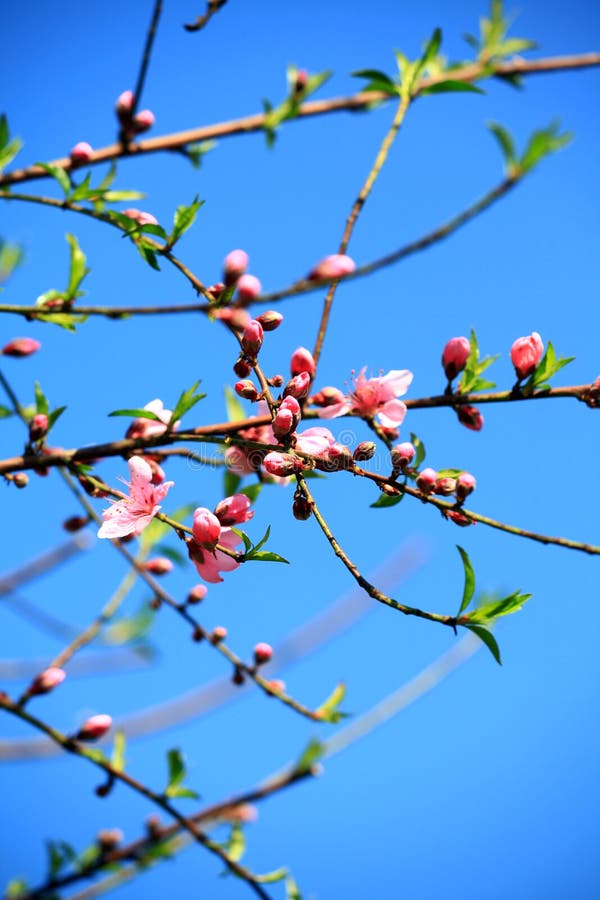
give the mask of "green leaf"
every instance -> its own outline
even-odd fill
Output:
[[[281,881],[287,877],[288,871],[286,868],[282,867],[269,873],[259,875],[255,875],[254,881],[261,883],[275,883]]]
[[[125,756],[126,742],[125,732],[121,729],[118,729],[115,733],[112,757],[111,758],[111,763],[113,768],[120,772],[124,771],[126,762]]]
[[[233,422],[240,421],[248,417],[238,397],[229,386],[225,386],[224,392],[225,394],[225,404],[227,413],[228,421]]]
[[[73,862],[78,856],[70,844],[62,841],[54,841],[48,840],[46,843],[48,858],[48,880],[53,880],[65,866]]]
[[[279,562],[289,564],[288,560],[278,554],[271,551],[253,551],[245,558],[249,561],[264,561]]]
[[[198,380],[188,389],[182,392],[172,412],[171,418],[168,427],[170,429],[182,418],[185,413],[191,409],[202,399],[207,395],[203,393],[195,393],[201,381]]]
[[[15,138],[5,145],[0,151],[0,173],[8,165],[9,165],[23,147],[23,143],[19,138]]]
[[[164,228],[160,225],[151,223],[147,223],[139,226],[139,232],[144,234],[148,234],[159,237],[166,241],[168,237],[167,233]]]
[[[232,531],[242,538],[244,545],[246,554],[247,553],[251,552],[253,548],[252,542],[249,537],[245,532],[238,528],[232,527]]]
[[[186,774],[186,770],[184,758],[181,752],[178,748],[173,748],[167,752],[168,774],[168,785],[166,793],[170,797],[169,789],[181,784]]]
[[[457,614],[457,618],[469,605],[473,596],[475,588],[475,574],[469,557],[466,551],[461,547],[457,545],[457,548],[460,554],[463,563],[465,579],[462,601]]]
[[[559,134],[559,124],[556,120],[548,126],[548,128],[535,131],[530,138],[523,154],[520,160],[520,166],[523,172],[529,172],[546,156],[559,150],[570,142],[574,136],[570,133]]]
[[[185,151],[193,167],[197,169],[201,167],[203,156],[208,152],[217,146],[217,141],[208,140],[187,145]]]
[[[425,71],[429,63],[435,58],[439,51],[442,39],[442,29],[436,28],[426,45],[422,56],[418,61],[414,71],[411,89],[415,86],[422,73]]]
[[[141,408],[128,408],[111,411],[108,415],[110,417],[123,416],[148,419],[159,422],[163,421],[156,414],[148,410]]]
[[[314,711],[317,717],[323,721],[335,724],[343,718],[348,716],[348,714],[338,711],[338,707],[343,700],[346,692],[345,684],[341,681],[334,689],[332,693],[323,704]]]
[[[36,381],[34,385],[35,399],[36,413],[48,415],[49,411],[49,403],[41,388],[40,383]]]
[[[314,764],[323,758],[326,748],[323,743],[313,738],[309,742],[294,767],[294,771],[300,774],[310,772]]]
[[[9,130],[7,118],[5,114],[0,114],[0,150],[4,149],[9,140]]]
[[[88,869],[96,863],[101,853],[99,845],[95,843],[86,848],[77,856],[76,863],[76,870],[81,871]]]
[[[53,324],[73,333],[76,331],[76,325],[84,323],[88,319],[88,315],[84,314],[75,314],[63,312],[55,313],[36,313],[35,317],[37,321],[47,322]]]
[[[133,615],[120,618],[112,622],[105,630],[103,639],[104,643],[113,646],[119,646],[140,641],[148,635],[154,622],[155,613],[149,604],[144,603],[142,607]]]
[[[160,267],[157,260],[156,255],[155,248],[146,243],[143,239],[139,238],[134,242],[141,256],[148,264],[151,267],[157,271],[160,271]]]
[[[175,798],[182,798],[199,799],[199,794],[195,791],[189,788],[183,786],[179,786],[175,786],[167,789],[166,793],[168,797]]]
[[[443,469],[436,470],[438,477],[444,477],[457,478],[461,474],[462,474],[467,470],[456,468],[441,468]]]
[[[370,504],[370,508],[389,508],[394,506],[401,502],[404,498],[404,493],[400,493],[395,495],[390,495],[386,493],[382,492],[378,498],[374,503]]]
[[[431,94],[448,93],[453,92],[485,94],[484,90],[471,83],[453,79],[445,79],[447,80],[437,82],[429,86],[420,89],[419,94],[421,96]]]
[[[224,474],[223,483],[223,491],[225,496],[231,496],[237,492],[242,480],[240,476],[229,469],[227,469]]]
[[[265,533],[260,541],[252,548],[256,551],[260,550],[266,543],[270,535],[270,530],[272,529],[268,526]]]
[[[66,291],[66,298],[69,300],[75,297],[82,281],[85,276],[90,270],[86,268],[86,256],[80,248],[75,235],[67,234],[66,238],[70,246],[70,265],[68,285]]]
[[[479,358],[479,349],[475,331],[471,328],[471,335],[470,340],[471,350],[464,369],[462,373],[458,388],[458,393],[469,393],[475,390],[475,386],[480,383],[494,387],[493,383],[479,380],[481,373],[487,369],[498,357],[498,355],[492,357],[488,356],[481,360]]]
[[[425,445],[415,434],[411,432],[410,437],[411,443],[415,446],[416,454],[412,464],[415,469],[419,469],[425,459],[426,455]]]
[[[21,246],[15,243],[6,242],[0,239],[0,284],[6,282],[13,272],[22,262],[24,258],[24,252]]]
[[[285,900],[302,900],[301,894],[296,882],[292,877],[293,876],[287,875],[286,882],[285,886],[286,890]]]
[[[243,856],[246,848],[246,843],[242,825],[239,823],[234,823],[231,828],[230,834],[228,840],[223,846],[226,851],[229,858],[237,863]]]
[[[250,485],[241,489],[238,493],[244,494],[252,503],[256,500],[260,493],[263,487],[262,483],[258,482],[256,484]]]
[[[488,648],[500,666],[502,664],[499,647],[495,638],[489,630],[479,625],[466,625],[467,629],[479,637]]]
[[[512,38],[502,42],[496,46],[495,53],[496,56],[508,57],[522,52],[528,50],[535,49],[538,47],[538,43],[532,40],[520,38]]]
[[[62,406],[55,409],[49,414],[48,419],[48,432],[51,429],[57,420],[67,408],[66,406]]]
[[[529,379],[523,387],[524,393],[531,389],[541,387],[555,374],[561,369],[575,359],[575,357],[563,358],[557,358],[556,353],[551,342],[548,343],[544,356]]]
[[[179,239],[192,225],[196,218],[197,212],[205,202],[198,200],[197,195],[191,205],[187,206],[182,205],[177,208],[174,215],[174,227],[168,239],[169,246],[173,246]]]
[[[5,896],[6,900],[16,900],[22,895],[28,893],[28,882],[23,879],[18,878],[16,879],[12,879],[8,884],[5,890]]]
[[[66,199],[71,192],[71,184],[69,176],[63,168],[48,163],[40,162],[36,164],[43,169],[57,181],[62,189]]]
[[[386,74],[380,70],[372,69],[363,69],[352,72],[350,76],[355,77],[364,78],[368,80],[376,80],[388,85],[395,93],[397,87],[396,83]]]
[[[468,615],[469,622],[478,623],[486,623],[508,614],[511,614],[521,609],[524,604],[531,598],[532,594],[523,594],[519,591],[517,591],[502,599],[493,601],[479,607]]]
[[[72,190],[69,196],[69,202],[75,202],[84,199],[88,199],[90,193],[95,193],[90,189],[92,173],[93,172],[89,171],[82,182]]]
[[[486,124],[488,128],[497,141],[503,156],[507,173],[513,172],[518,165],[514,141],[508,130],[496,122],[491,121]]]
[[[143,199],[147,196],[142,192],[134,190],[122,190],[116,191],[104,190],[102,193],[102,199],[107,202],[119,202]]]
[[[1,404],[0,405],[0,419],[7,418],[13,415],[14,414],[12,410],[5,406]]]

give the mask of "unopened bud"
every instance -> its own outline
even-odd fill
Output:
[[[324,450],[319,456],[319,460],[317,467],[326,471],[336,471],[344,469],[351,469],[353,466],[353,457],[348,447],[340,443],[336,442]]]
[[[513,363],[518,380],[520,381],[530,376],[534,372],[542,357],[544,350],[544,346],[541,337],[537,332],[533,332],[531,335],[518,338],[512,345],[510,352],[511,360]]]
[[[268,686],[271,690],[277,694],[284,693],[286,688],[286,685],[284,681],[279,679],[272,679],[268,681]]]
[[[464,337],[456,337],[449,340],[445,345],[442,356],[442,363],[447,379],[451,381],[464,369],[470,353],[470,343],[468,338]]]
[[[63,669],[56,667],[50,667],[35,677],[28,690],[27,694],[31,696],[43,694],[50,692],[64,681],[66,674]]]
[[[22,338],[15,338],[5,345],[2,351],[3,355],[14,357],[25,357],[34,353],[40,349],[41,345],[37,340],[27,337]]]
[[[134,102],[134,95],[131,90],[127,90],[122,92],[117,99],[115,106],[115,110],[119,119],[122,123],[130,120],[131,112]]]
[[[205,598],[208,591],[207,587],[203,584],[198,584],[193,587],[188,593],[186,600],[188,604],[194,605],[199,603]]]
[[[416,450],[413,444],[409,442],[404,442],[393,447],[391,451],[391,458],[393,470],[396,472],[404,471],[412,462],[416,454]]]
[[[284,477],[299,473],[304,469],[308,467],[307,461],[287,453],[272,451],[265,456],[263,464],[266,471],[273,476]]]
[[[271,427],[276,438],[281,439],[292,433],[297,427],[301,418],[301,410],[297,400],[292,396],[288,394],[283,400],[276,414]]]
[[[342,391],[335,387],[331,386],[325,386],[311,398],[313,404],[320,407],[328,407],[342,402],[346,398]]]
[[[457,480],[456,495],[458,500],[462,502],[476,487],[476,480],[473,475],[465,472],[458,476]]]
[[[416,483],[417,487],[424,493],[431,493],[435,487],[437,479],[437,472],[431,468],[426,468],[417,474]]]
[[[226,639],[227,635],[227,629],[223,626],[216,626],[212,632],[212,640],[215,644],[221,642]]]
[[[221,528],[221,524],[219,520],[211,511],[206,508],[197,508],[194,513],[192,530],[194,539],[201,548],[212,550],[216,547],[220,536]]]
[[[283,393],[285,397],[289,395],[297,399],[302,399],[307,396],[310,388],[311,378],[309,372],[301,372],[290,380],[286,385]]]
[[[241,378],[245,379],[251,372],[252,368],[248,362],[241,356],[236,362],[233,368],[236,375]]]
[[[462,513],[456,510],[443,510],[444,517],[460,527],[466,527],[477,524],[474,521]]]
[[[242,348],[244,352],[250,356],[255,357],[259,352],[263,342],[264,336],[262,327],[257,320],[250,320],[250,322],[246,325],[242,339]]]
[[[443,496],[449,496],[453,494],[456,488],[457,480],[452,477],[443,476],[437,478],[434,488],[434,493]]]
[[[277,311],[269,310],[257,317],[257,321],[259,321],[262,326],[264,331],[268,332],[276,330],[279,327],[283,320],[283,315]]]
[[[234,388],[239,397],[253,401],[253,402],[259,399],[259,392],[251,380],[246,379],[236,383]]]
[[[210,298],[213,302],[218,300],[225,289],[225,284],[221,282],[210,285],[206,289],[207,293],[210,295],[209,300]]]
[[[312,269],[308,276],[310,280],[328,280],[340,278],[351,273],[355,270],[356,266],[355,262],[348,256],[340,254],[332,254],[321,261]]]
[[[47,434],[49,421],[47,415],[42,413],[34,415],[29,424],[29,437],[31,441],[37,441],[42,439]]]
[[[155,124],[155,117],[152,111],[146,108],[135,115],[131,123],[131,127],[134,133],[139,134],[148,130]]]
[[[158,225],[158,221],[155,216],[145,211],[139,210],[135,208],[129,208],[122,211],[122,215],[124,215],[136,222],[139,226],[150,225]]]
[[[112,718],[106,714],[98,714],[87,719],[76,734],[76,739],[82,741],[93,741],[97,740],[107,733],[112,726]]]
[[[227,254],[224,260],[223,269],[225,283],[228,287],[235,283],[246,271],[249,260],[248,254],[244,251],[240,249],[236,249]]]
[[[204,633],[202,629],[197,625],[192,632],[192,640],[197,643],[201,642],[204,638]]]
[[[483,416],[475,406],[465,405],[460,405],[456,407],[456,411],[459,422],[471,430],[478,431],[482,429],[484,421]]]
[[[260,642],[254,647],[254,660],[256,665],[259,666],[265,664],[270,661],[273,655],[273,649],[268,643]]]
[[[244,684],[245,679],[243,671],[238,667],[236,666],[232,677],[232,681],[234,685],[240,686]]]
[[[299,347],[293,352],[290,362],[290,367],[291,375],[295,376],[307,371],[313,379],[316,372],[316,366],[314,358],[311,352],[307,349],[303,347]]]
[[[84,163],[90,160],[93,155],[93,149],[89,143],[84,141],[80,141],[74,146],[70,152],[70,159],[73,164],[77,164]]]
[[[110,829],[104,829],[98,832],[96,840],[102,852],[108,852],[115,849],[120,844],[121,844],[124,838],[123,832],[117,828]]]
[[[308,78],[308,73],[306,69],[301,69],[297,71],[294,86],[294,92],[297,94],[302,94],[307,86]]]
[[[171,560],[166,557],[155,557],[143,563],[144,570],[154,575],[159,576],[169,573],[173,570],[173,564]]]
[[[294,497],[292,511],[295,518],[300,521],[305,521],[309,519],[312,514],[313,508],[313,503],[301,494],[297,492]]]
[[[280,374],[276,374],[267,379],[270,386],[277,388],[281,387],[284,381],[284,377]]]
[[[594,408],[600,406],[600,375],[592,384],[582,398],[590,408]]]
[[[29,477],[26,473],[22,472],[16,472],[13,477],[13,482],[17,488],[22,489],[28,485],[29,481]]]
[[[244,274],[238,279],[236,287],[237,291],[237,295],[241,300],[249,302],[253,300],[260,295],[262,288],[261,282],[259,280],[256,276],[249,274]]]
[[[244,494],[234,494],[219,502],[215,509],[215,514],[223,527],[228,527],[246,522],[253,517],[254,512],[250,510],[251,502],[249,498]]]
[[[68,533],[73,533],[77,532],[86,526],[90,520],[88,516],[78,515],[74,515],[64,520],[61,527]]]
[[[353,459],[356,461],[366,461],[372,459],[376,451],[376,444],[371,441],[362,441],[355,449],[353,453]]]

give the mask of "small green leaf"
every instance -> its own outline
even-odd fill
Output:
[[[49,880],[53,880],[65,866],[73,862],[78,857],[71,845],[62,841],[53,841],[49,840],[46,843],[48,858],[48,876]]]
[[[351,73],[351,77],[356,77],[379,81],[386,84],[395,91],[397,87],[396,83],[386,74],[380,70],[372,69],[361,69],[363,70],[358,70]]]
[[[156,414],[148,410],[141,408],[128,408],[111,411],[108,415],[110,417],[123,416],[148,419],[159,422],[163,421]]]
[[[252,542],[249,537],[245,532],[238,528],[232,527],[232,531],[242,538],[244,545],[246,554],[247,553],[251,552],[253,548]]]
[[[500,666],[502,664],[499,647],[495,638],[489,630],[479,625],[466,625],[467,629],[479,637],[488,648]]]
[[[485,94],[484,90],[471,83],[453,79],[446,79],[420,89],[419,94],[421,96],[431,94],[448,93],[453,92]]]
[[[521,609],[523,606],[532,596],[531,594],[523,594],[519,591],[517,591],[502,599],[493,601],[479,607],[470,613],[468,617],[469,622],[478,623],[487,623],[505,615],[511,614]]]
[[[246,843],[242,825],[239,823],[234,823],[231,828],[230,834],[228,840],[223,846],[226,851],[229,858],[237,863],[243,856],[246,848]]]
[[[465,579],[462,601],[457,614],[457,618],[469,605],[473,596],[475,588],[475,574],[469,557],[466,551],[461,547],[457,545],[457,548],[460,554],[463,563]]]
[[[173,748],[167,752],[168,774],[168,788],[181,784],[186,774],[186,770],[184,758],[181,752],[178,748]]]
[[[268,526],[265,533],[260,541],[254,546],[254,550],[257,551],[261,549],[266,543],[270,535],[270,530],[272,529]]]
[[[13,415],[13,411],[7,407],[1,404],[0,405],[0,419],[7,418]]]
[[[67,408],[66,406],[62,406],[53,410],[48,416],[48,432],[51,429],[57,420]]]
[[[193,408],[200,400],[207,396],[203,393],[196,393],[200,381],[198,380],[188,389],[182,392],[174,407],[168,427],[172,428],[176,422],[180,420],[186,412]]]
[[[205,201],[199,201],[197,195],[191,205],[187,206],[182,205],[177,208],[174,215],[174,224],[173,229],[168,239],[169,246],[173,246],[179,239],[194,223],[198,211]]]
[[[395,495],[390,495],[386,493],[382,492],[378,498],[374,503],[370,504],[370,508],[389,508],[395,506],[403,500],[405,496],[403,492]]]
[[[418,470],[425,459],[426,455],[425,445],[415,434],[411,432],[410,437],[411,442],[414,446],[416,451],[415,457],[413,461],[413,467]]]
[[[255,881],[261,883],[275,883],[281,881],[287,877],[288,871],[287,869],[282,867],[269,873],[259,875],[255,875]]]
[[[93,192],[90,186],[91,182],[92,172],[89,171],[82,182],[72,190],[69,196],[69,202],[76,202],[83,199],[88,199],[90,194]]]
[[[23,147],[23,143],[19,138],[15,138],[4,146],[0,151],[0,173],[8,165],[9,165]]]
[[[8,884],[5,890],[5,896],[6,900],[16,900],[22,895],[28,893],[28,882],[23,879],[18,878],[16,879],[12,879]]]
[[[228,421],[233,422],[244,420],[247,416],[238,396],[235,394],[229,386],[225,386],[224,392],[225,394],[225,404],[227,413]]]
[[[48,415],[49,411],[49,403],[41,388],[40,384],[36,381],[34,385],[36,413]]]
[[[24,252],[21,246],[15,243],[6,242],[0,239],[0,284],[5,283],[14,271],[22,262],[24,258]]]
[[[160,267],[157,260],[155,248],[139,237],[135,242],[135,244],[141,256],[148,264],[151,267],[157,271],[160,271]]]
[[[241,482],[241,477],[229,469],[227,469],[224,474],[223,483],[223,490],[225,497],[230,496],[236,493]]]
[[[10,136],[7,118],[5,114],[0,114],[0,150],[4,149],[9,140],[9,136]]]
[[[315,710],[315,715],[323,721],[331,723],[336,723],[349,714],[338,711],[338,707],[343,700],[346,692],[345,684],[341,681],[334,689],[332,693],[323,704]]]
[[[78,871],[84,871],[94,865],[99,858],[101,853],[99,845],[95,843],[84,849],[77,857],[75,862],[75,866]]]
[[[300,891],[296,882],[292,877],[293,876],[287,875],[286,882],[285,886],[286,890],[285,900],[302,900],[302,897]]]
[[[556,120],[548,126],[548,128],[535,131],[530,138],[523,154],[520,160],[521,169],[525,172],[529,172],[546,156],[559,150],[570,142],[574,136],[570,133],[559,134],[559,124]]]
[[[439,51],[442,40],[442,29],[436,28],[426,45],[422,56],[415,67],[411,89],[415,86],[422,73],[425,71],[429,63],[435,58]]]
[[[57,181],[62,189],[66,198],[70,194],[71,188],[71,184],[69,176],[63,168],[47,163],[41,162],[36,164],[40,166],[43,169]]]
[[[314,764],[323,758],[326,749],[323,743],[313,738],[309,742],[294,767],[294,771],[300,774],[310,772]]]
[[[114,191],[106,190],[102,192],[102,199],[107,202],[119,202],[143,199],[147,196],[145,193],[134,190],[124,190]]]
[[[199,799],[199,794],[195,791],[189,788],[182,786],[177,785],[167,789],[166,793],[168,797],[175,798],[180,798]]]
[[[263,487],[262,483],[258,482],[256,484],[250,485],[241,489],[238,493],[244,494],[252,503],[256,500],[260,493]]]
[[[487,127],[496,139],[503,155],[506,169],[509,174],[517,167],[517,159],[515,145],[512,136],[504,127],[497,123],[491,121],[487,123]]]
[[[125,756],[126,742],[125,732],[121,729],[118,729],[115,733],[112,757],[111,758],[111,763],[113,768],[120,772],[124,771],[126,762]]]
[[[245,558],[249,561],[262,561],[279,562],[289,564],[288,560],[278,554],[271,551],[254,551]]]
[[[187,145],[185,151],[193,166],[197,169],[201,167],[203,156],[208,152],[216,147],[218,142],[209,140]]]
[[[70,265],[68,285],[66,291],[66,298],[71,299],[75,297],[82,281],[85,276],[90,270],[86,268],[86,257],[81,249],[75,236],[67,233],[66,238],[70,246]]]
[[[523,387],[523,392],[525,393],[534,388],[540,388],[554,375],[561,369],[575,359],[575,357],[563,358],[558,359],[555,351],[551,342],[548,342],[546,350],[542,359],[529,379]]]

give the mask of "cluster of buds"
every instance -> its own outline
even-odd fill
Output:
[[[441,496],[456,496],[458,503],[463,503],[467,496],[472,493],[476,486],[476,480],[470,473],[464,472],[456,476],[440,474],[432,468],[425,468],[416,475],[416,485],[423,494],[435,494]]]
[[[134,136],[148,130],[154,125],[155,117],[153,113],[148,109],[142,110],[134,115],[132,115],[135,99],[133,92],[129,89],[120,94],[116,101],[115,110],[121,126],[121,135],[123,139],[129,140]]]

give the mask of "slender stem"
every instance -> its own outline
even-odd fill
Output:
[[[269,896],[256,881],[254,874],[231,858],[221,846],[213,841],[197,827],[195,823],[181,814],[163,794],[158,794],[125,772],[114,767],[107,759],[89,750],[79,742],[45,723],[9,699],[7,695],[0,693],[0,707],[34,727],[45,734],[66,751],[86,760],[100,768],[113,780],[120,781],[161,808],[173,818],[178,824],[192,835],[196,841],[221,859],[229,869],[249,884],[258,896],[269,900]]]
[[[368,175],[355,200],[347,219],[338,252],[344,254],[350,241],[356,223],[362,209],[386,160],[394,140],[400,128],[410,104],[411,98],[408,94],[403,96],[399,103],[391,125],[382,142]],[[313,352],[314,362],[318,366],[324,340],[339,279],[335,279],[329,287],[324,303]]]
[[[23,408],[19,402],[17,397],[8,381],[0,369],[0,383],[4,389],[13,407],[15,413],[25,424],[26,419]]]
[[[134,90],[133,103],[131,109],[131,116],[133,117],[139,106],[151,57],[153,46],[157,31],[158,24],[161,16],[163,3],[162,0],[155,0],[155,3],[151,20],[148,30],[136,85]]]
[[[264,128],[266,117],[264,113],[247,116],[240,119],[190,129],[172,134],[151,138],[128,145],[126,152],[120,142],[96,150],[88,164],[93,165],[125,156],[130,157],[154,152],[178,150],[187,144],[259,131]],[[600,53],[585,53],[587,54],[551,57],[538,60],[528,60],[517,58],[506,62],[490,63],[477,62],[452,70],[451,79],[471,82],[485,75],[493,76],[526,75],[580,69],[600,65]],[[381,92],[361,92],[353,95],[303,103],[296,118],[300,119],[342,111],[352,111],[371,106],[375,100],[386,102],[390,99],[389,95]],[[0,186],[48,177],[48,173],[41,166],[34,165],[0,175]],[[449,78],[447,71],[424,78],[419,82],[419,90]],[[69,171],[73,164],[68,156],[51,161],[53,165]]]
[[[197,32],[206,26],[210,20],[225,4],[228,0],[207,0],[207,9],[206,13],[198,17],[195,22],[186,24],[184,26],[185,30],[189,32]]]

